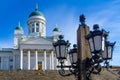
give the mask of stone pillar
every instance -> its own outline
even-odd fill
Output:
[[[36,32],[36,21],[34,24],[34,32]]]
[[[30,50],[28,50],[28,70],[30,70]]]
[[[44,70],[46,70],[46,64],[47,66],[46,61],[46,50],[44,50]]]
[[[20,68],[22,71],[23,67],[23,50],[21,48],[20,53]]]
[[[80,60],[80,75],[78,76],[79,78],[79,80],[86,80],[86,69],[85,65],[87,57],[88,58],[90,58],[90,50],[88,42],[85,38],[86,35],[89,34],[89,25],[88,27],[85,23],[85,18],[83,14],[82,16],[81,14],[80,19],[81,24],[80,24],[78,29],[77,32],[77,38],[78,52],[78,57]]]
[[[39,23],[39,31],[41,34],[41,31],[42,23]]]
[[[50,65],[50,71],[52,69],[52,65],[51,54],[49,55]]]
[[[51,69],[54,70],[54,58],[53,49],[51,52]]]
[[[35,70],[38,70],[38,52],[39,51],[35,50]]]

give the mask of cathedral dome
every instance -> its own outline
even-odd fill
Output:
[[[43,16],[45,15],[41,14],[43,13],[38,10],[38,5],[36,5],[36,7],[35,11],[32,12],[29,16],[29,18],[35,16],[45,17]]]
[[[33,12],[29,15],[29,17],[36,16],[40,16],[44,17],[44,15],[40,12],[37,10]]]

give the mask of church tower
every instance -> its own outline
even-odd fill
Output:
[[[21,41],[24,33],[22,27],[20,26],[20,22],[19,22],[17,27],[15,28],[14,35],[14,49],[18,49],[20,41]]]
[[[57,25],[56,26],[53,30],[53,40],[56,41],[59,39],[59,35],[61,35],[61,31],[59,29]]]
[[[46,37],[46,20],[43,14],[39,11],[38,10],[38,5],[36,5],[36,7],[35,11],[30,14],[28,20],[27,25],[28,23],[28,35],[32,37],[37,37],[38,36],[42,37]]]

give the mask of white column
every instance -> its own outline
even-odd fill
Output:
[[[28,70],[30,70],[30,50],[28,50]]]
[[[51,52],[51,69],[54,70],[54,58],[53,49]]]
[[[39,31],[41,34],[42,23],[39,23]]]
[[[51,62],[52,64],[51,55],[51,54],[49,55],[50,61],[50,71],[52,68]]]
[[[36,21],[34,24],[34,29],[35,31],[33,32],[36,32]]]
[[[38,70],[38,52],[39,51],[35,50],[35,70]]]
[[[46,70],[46,64],[47,66],[46,61],[46,50],[44,50],[44,70]]]
[[[23,50],[20,50],[20,68],[22,71],[23,67]]]

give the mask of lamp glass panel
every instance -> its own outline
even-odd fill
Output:
[[[107,58],[107,53],[106,49],[107,51],[106,47],[105,49],[102,53],[102,58],[105,59]]]
[[[90,38],[89,41],[91,52],[95,51],[94,50],[93,40],[94,39]]]
[[[94,36],[94,42],[95,50],[97,51],[101,50],[102,46],[102,42],[100,34],[99,36]]]
[[[59,53],[60,49],[59,51],[59,46],[56,46],[55,50],[56,48],[56,54],[57,58],[60,58],[60,51]]]
[[[106,38],[102,37],[102,51],[106,50],[105,49],[105,39]]]
[[[70,60],[70,62],[73,63],[73,60],[72,53],[69,54]]]
[[[108,46],[108,58],[111,58],[112,56],[112,47],[110,46]]]
[[[67,52],[66,45],[61,45],[60,47],[61,51],[60,49],[61,53],[61,58],[65,58],[65,60],[67,56]]]
[[[77,53],[73,53],[73,63],[76,63],[77,61]]]

